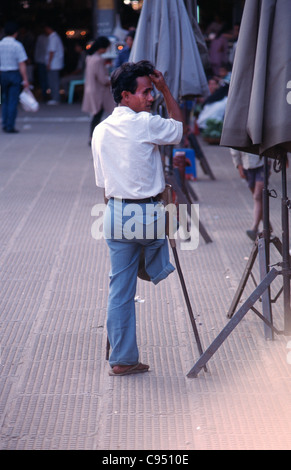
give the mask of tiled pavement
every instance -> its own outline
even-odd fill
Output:
[[[42,106],[38,114],[19,113],[18,126],[21,132],[17,135],[0,134],[0,267],[0,336],[0,403],[1,449],[80,450],[206,450],[291,449],[291,345],[289,336],[276,336],[274,341],[265,341],[262,322],[250,311],[208,363],[208,373],[201,371],[197,378],[190,379],[186,376],[199,357],[177,272],[157,287],[138,281],[137,324],[141,359],[151,365],[151,372],[140,376],[110,377],[105,357],[106,335],[105,326],[109,263],[107,248],[103,240],[97,241],[91,237],[92,207],[102,200],[102,192],[95,187],[91,154],[88,145],[89,122],[78,104],[70,106],[64,104],[58,107]],[[192,184],[199,199],[201,219],[213,242],[206,244],[201,237],[198,250],[178,252],[203,348],[207,347],[228,322],[226,315],[253,245],[245,235],[252,217],[251,195],[234,168],[228,149],[201,144],[216,179],[212,181],[197,164],[198,180]],[[271,199],[271,218],[275,234],[280,237],[280,176],[272,172],[271,186],[278,190],[278,199]],[[273,306],[275,324],[282,328],[282,295]],[[251,280],[242,297],[247,297],[254,288]],[[278,253],[272,252],[273,263],[280,260]],[[274,291],[281,286],[279,278],[274,284]]]

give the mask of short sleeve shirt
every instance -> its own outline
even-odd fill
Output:
[[[47,47],[46,62],[48,65],[49,56],[50,52],[54,52],[53,58],[51,64],[51,70],[60,70],[63,68],[64,64],[64,50],[62,41],[60,37],[56,32],[53,32],[49,35],[48,40]]]
[[[0,71],[4,72],[9,71],[15,71],[19,69],[19,63],[27,60],[27,56],[26,52],[22,43],[16,40],[15,38],[6,36],[0,42]]]
[[[240,151],[230,148],[230,152],[232,156],[233,162],[235,166],[242,165],[245,170],[258,168],[264,165],[264,160],[258,155]]]
[[[105,194],[107,198],[114,197],[132,199],[141,199],[155,196],[164,190],[165,186],[163,167],[159,150],[159,145],[166,145],[177,144],[181,141],[183,133],[183,124],[173,119],[165,119],[147,112],[136,112],[125,106],[118,106],[108,118],[103,121],[95,128],[92,139],[92,147],[96,185],[105,188]]]

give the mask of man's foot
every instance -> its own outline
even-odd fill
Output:
[[[109,371],[109,375],[114,376],[121,376],[125,375],[141,373],[148,372],[149,368],[149,366],[145,364],[139,363],[138,363],[134,365],[125,366],[127,365],[116,365]]]
[[[47,100],[47,105],[59,105],[59,102],[55,100],[49,100],[48,102]]]
[[[19,130],[15,129],[11,129],[3,128],[4,132],[9,133],[19,133]]]

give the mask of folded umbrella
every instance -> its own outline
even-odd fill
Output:
[[[191,23],[183,0],[169,0],[165,1],[149,0],[144,0],[142,9],[136,31],[134,43],[131,52],[129,60],[135,62],[145,59],[151,61],[155,66],[159,70],[163,73],[169,87],[175,99],[182,98],[187,98],[197,96],[208,96],[209,92],[207,80]]]
[[[291,35],[291,15],[290,0],[246,0],[235,57],[221,139],[219,144],[264,156],[265,176],[265,183],[263,203],[264,213],[264,237],[266,241],[266,251],[268,260],[269,229],[268,210],[268,179],[267,158],[275,158],[277,167],[282,170],[282,200],[281,204],[282,236],[282,264],[284,303],[285,331],[291,333],[290,283],[289,228],[289,217],[288,210],[290,203],[287,194],[287,181],[286,177],[287,159],[287,153],[291,151]]]
[[[291,152],[291,39],[291,15],[290,0],[246,0],[235,56],[221,140],[221,145],[231,147],[249,152],[275,158],[280,151]]]

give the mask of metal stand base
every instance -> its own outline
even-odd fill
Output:
[[[263,203],[264,215],[264,225],[263,238],[259,239],[254,246],[249,260],[235,296],[227,316],[232,319],[229,322],[196,363],[186,376],[190,378],[196,377],[200,371],[219,348],[244,317],[250,309],[264,322],[266,339],[273,339],[273,334],[291,334],[290,282],[291,273],[290,266],[289,243],[289,223],[288,210],[291,205],[287,197],[286,169],[287,165],[287,155],[283,153],[279,155],[280,168],[282,171],[282,201],[281,205],[282,221],[282,245],[278,238],[270,239],[269,209],[268,174],[268,160],[264,156],[264,171],[265,175]],[[283,287],[280,292],[284,293],[284,330],[280,331],[275,328],[272,323],[272,318],[270,292],[270,287],[272,283],[278,275],[283,275]],[[259,258],[261,281],[260,283],[238,311],[235,315],[234,313],[253,266],[257,254],[259,254]],[[281,272],[274,268],[269,271],[269,253],[270,243],[273,243],[282,256],[282,263],[277,264],[282,267]],[[263,311],[262,316],[253,305],[262,297]]]
[[[257,301],[271,284],[279,273],[274,267],[265,278],[258,286],[255,290],[233,317],[213,342],[199,359],[194,366],[187,375],[188,378],[196,378],[201,369],[203,368],[231,333]],[[262,316],[259,317],[267,324],[267,326],[271,329],[276,333],[280,333],[267,319]]]
[[[266,276],[267,272],[267,265],[265,259],[266,247],[264,238],[258,238],[254,244],[251,254],[249,258],[235,295],[232,301],[231,305],[227,314],[227,318],[232,318],[235,312],[244,290],[247,284],[249,277],[252,276],[252,270],[257,257],[259,254],[259,262],[260,268],[261,280]],[[270,304],[275,302],[279,296],[282,292],[282,289],[281,289],[274,300],[270,300],[270,294],[267,298],[263,298],[263,313],[266,318],[272,323],[272,315],[271,311]],[[280,254],[282,255],[282,244],[279,238],[275,237],[270,240],[270,244],[273,244]],[[265,332],[266,339],[273,339],[272,332],[270,332],[268,328]]]

